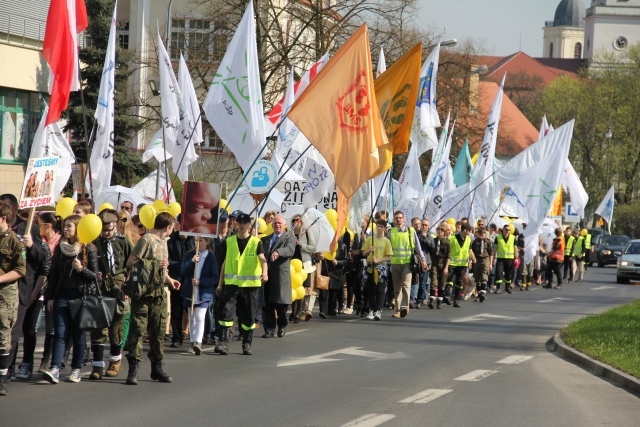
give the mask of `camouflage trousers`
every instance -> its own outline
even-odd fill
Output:
[[[164,291],[161,296],[147,296],[137,299],[131,301],[130,329],[127,343],[129,350],[128,358],[134,358],[139,361],[142,361],[142,338],[144,333],[148,331],[149,347],[148,357],[151,363],[160,362],[163,358],[164,337],[168,315],[166,296]]]
[[[8,367],[8,358],[11,348],[11,332],[17,317],[18,311],[19,296],[18,291],[17,284],[13,283],[8,285],[0,285],[0,365],[7,364],[7,366],[0,366],[0,370],[6,369]]]

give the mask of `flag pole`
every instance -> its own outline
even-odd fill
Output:
[[[84,132],[85,138],[85,144],[87,160],[89,180],[90,197],[93,205],[94,202],[93,191],[93,179],[91,171],[91,163],[90,159],[91,157],[90,136],[88,131],[87,116],[86,105],[84,99],[84,91],[82,83],[82,71],[80,65],[80,60],[78,55],[78,60],[77,64],[78,70],[78,81],[80,89],[80,94],[82,110]],[[94,125],[93,128],[95,129],[97,122],[94,121]],[[84,183],[83,181],[83,192],[84,190]]]

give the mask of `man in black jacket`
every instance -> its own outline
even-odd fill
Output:
[[[37,221],[33,222],[29,233],[26,232],[27,223],[17,216],[19,206],[17,198],[12,194],[7,194],[0,195],[0,200],[8,204],[11,208],[11,215],[7,218],[7,222],[22,241],[25,248],[26,258],[26,275],[19,280],[18,286],[19,296],[18,314],[11,332],[11,345],[9,375],[13,376],[19,338],[22,334],[23,325],[26,317],[33,318],[39,313],[35,313],[35,302],[39,297],[50,269],[51,263],[51,256],[48,246],[42,242]],[[25,338],[25,346],[35,346],[35,334],[29,333]],[[27,365],[20,368],[22,378],[33,370],[33,361]]]
[[[169,276],[181,282],[183,277],[180,274],[180,268],[184,254],[195,249],[195,239],[191,236],[184,236],[180,235],[180,215],[178,215],[173,232],[170,236],[167,243],[169,258]],[[183,321],[184,311],[183,298],[181,297],[180,290],[175,290],[170,288],[170,318],[172,333],[172,340],[171,347],[175,348],[180,347],[183,343]]]

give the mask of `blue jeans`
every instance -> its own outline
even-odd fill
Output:
[[[428,272],[421,274],[419,278],[418,283],[414,284],[412,282],[410,298],[412,302],[417,303],[423,303],[429,294],[428,283],[430,283],[430,280]]]
[[[54,300],[53,316],[54,332],[54,337],[51,366],[60,368],[65,349],[66,344],[70,335],[73,343],[73,355],[71,365],[72,369],[81,369],[84,356],[86,341],[85,331],[78,329],[72,319],[68,304],[69,300],[82,297],[82,295],[79,290],[62,288]]]

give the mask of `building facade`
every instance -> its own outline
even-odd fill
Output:
[[[583,57],[583,46],[585,35],[585,8],[583,0],[562,0],[557,7],[553,21],[546,21],[544,29],[543,54],[543,58],[580,59]]]
[[[630,46],[640,42],[640,0],[591,0],[591,6],[587,9],[585,20],[585,58],[589,59],[590,63],[597,61],[602,54],[611,53],[616,54],[622,52]]]

